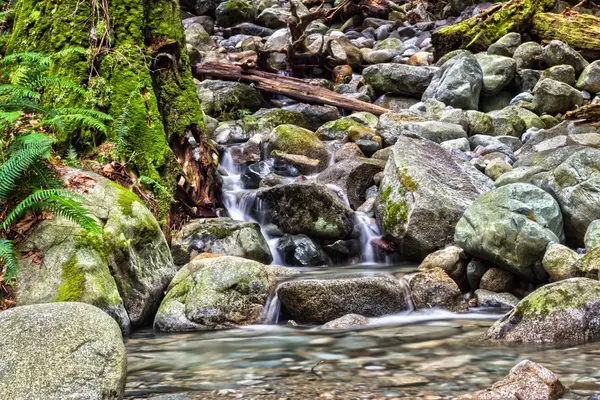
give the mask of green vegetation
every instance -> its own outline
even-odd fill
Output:
[[[110,116],[95,110],[71,108],[51,108],[41,104],[42,95],[46,90],[57,89],[86,96],[87,92],[69,80],[53,75],[48,72],[53,59],[80,52],[80,49],[69,49],[51,56],[38,53],[16,53],[0,60],[0,129],[2,133],[0,140],[0,234],[0,265],[2,269],[4,282],[11,283],[17,272],[18,263],[14,243],[10,240],[12,226],[28,213],[38,214],[49,212],[71,220],[92,234],[100,234],[102,230],[96,221],[82,205],[84,199],[75,193],[62,188],[51,162],[52,146],[55,141],[53,135],[63,133],[67,126],[106,132],[105,121],[111,121]]]

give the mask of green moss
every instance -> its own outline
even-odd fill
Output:
[[[403,188],[410,192],[415,192],[418,188],[418,186],[414,179],[408,175],[408,171],[406,167],[400,171],[398,175],[399,181]]]
[[[81,301],[85,286],[85,275],[78,263],[75,255],[73,255],[68,262],[63,265],[62,269],[61,284],[59,287],[55,301],[56,302]]]
[[[304,155],[311,158],[315,158],[328,152],[327,151],[321,141],[311,131],[292,125],[280,125],[272,132],[274,148],[290,154],[295,154]]]
[[[386,205],[386,210],[385,214],[383,218],[383,223],[384,227],[387,231],[398,230],[404,230],[404,225],[408,219],[408,207],[405,201],[398,203],[390,201]]]
[[[225,10],[230,11],[234,11],[244,13],[252,12],[252,8],[253,9],[251,4],[244,0],[228,0],[225,4]]]
[[[515,313],[520,314],[528,318],[533,317],[546,317],[554,312],[571,308],[579,308],[586,307],[587,303],[600,296],[600,289],[590,280],[592,284],[580,280],[568,282],[565,281],[536,290],[520,302],[515,309]]]

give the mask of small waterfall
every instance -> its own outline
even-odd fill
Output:
[[[360,261],[362,263],[371,264],[376,263],[381,264],[379,263],[387,264],[387,257],[372,244],[372,241],[381,238],[382,234],[378,225],[374,218],[370,217],[366,214],[361,212],[355,212],[355,229],[359,230],[360,253],[361,254]]]
[[[270,295],[265,303],[265,306],[261,317],[261,321],[265,324],[274,325],[279,322],[279,318],[281,303],[277,295],[277,289]]]
[[[223,197],[227,197],[227,192],[238,191],[242,189],[241,176],[243,165],[235,164],[231,152],[232,146],[228,146],[230,147],[226,147],[221,157],[220,164],[221,168],[227,172],[227,176],[223,176],[223,189],[225,196]]]

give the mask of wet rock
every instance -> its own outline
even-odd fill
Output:
[[[535,400],[539,399],[552,400],[557,400],[567,391],[561,383],[556,375],[542,366],[528,360],[524,360],[510,370],[509,375],[486,390],[479,391],[472,394],[461,396],[456,400],[503,400],[507,399],[518,398],[517,395],[524,400]]]
[[[561,209],[555,199],[546,192],[532,185],[519,183],[503,186],[483,194],[468,208],[456,226],[455,238],[456,244],[464,249],[469,253],[515,273],[521,277],[529,280],[542,279],[534,265],[541,260],[549,242],[560,242],[563,234]]]
[[[576,77],[575,71],[573,67],[569,65],[556,65],[558,66],[551,67],[545,70],[540,77],[540,81],[546,79],[553,79],[553,80],[565,83],[570,86],[574,86]]]
[[[464,138],[460,138],[458,139],[450,140],[440,143],[441,146],[446,149],[449,150],[455,149],[466,153],[466,152],[470,151],[470,145],[468,139]]]
[[[116,319],[126,334],[131,326],[136,327],[146,323],[158,306],[161,295],[176,271],[167,243],[158,223],[152,214],[134,193],[105,178],[90,172],[71,170],[64,177],[65,184],[82,194],[86,200],[85,206],[100,223],[103,231],[102,235],[93,237],[71,222],[57,216],[44,220],[34,227],[18,249],[22,254],[40,254],[41,260],[33,256],[20,258],[18,275],[19,287],[16,297],[17,305],[72,301],[88,303],[100,308]]]
[[[478,289],[480,285],[480,281],[485,273],[489,268],[484,262],[480,260],[474,259],[469,262],[467,266],[467,278],[469,285],[471,289]]]
[[[216,17],[216,23],[221,27],[230,27],[243,22],[253,22],[256,15],[256,9],[252,2],[247,0],[226,0],[217,6],[215,13]]]
[[[301,113],[305,118],[308,125],[308,129],[315,131],[325,123],[331,121],[339,120],[341,117],[339,110],[335,107],[330,106],[312,105],[300,103],[286,107],[287,110],[295,111]]]
[[[269,36],[264,45],[263,52],[274,52],[285,53],[287,48],[291,43],[291,34],[287,28],[283,28],[275,31]]]
[[[188,263],[178,272],[171,282],[154,320],[154,329],[158,331],[189,331],[226,328],[251,324],[259,321],[267,298],[275,286],[275,276],[265,265],[251,260],[235,257],[224,256],[197,260]]]
[[[329,40],[326,45],[327,51],[332,61],[336,65],[349,65],[353,67],[359,67],[362,63],[362,52],[357,47],[352,44],[348,38],[344,36],[340,36]]]
[[[259,190],[256,195],[258,200],[264,202],[265,214],[257,217],[264,218],[278,226],[283,232],[291,234],[305,234],[311,237],[327,239],[341,239],[351,234],[353,225],[352,212],[329,188],[321,184],[303,184],[298,183],[282,186],[277,186]]]
[[[454,233],[454,227],[467,207],[482,193],[491,188],[491,181],[469,164],[454,157],[442,147],[431,141],[417,137],[404,136],[399,137],[386,166],[379,191],[377,211],[379,216],[379,221],[386,235],[394,240],[399,246],[400,252],[408,258],[421,260],[431,253],[449,244]]]
[[[256,223],[250,222],[236,221],[229,218],[209,218],[192,220],[184,225],[175,235],[172,240],[171,250],[175,264],[182,267],[201,253],[212,253],[247,258],[267,264],[272,263],[272,256],[268,244],[260,231],[260,226]]]
[[[582,105],[583,101],[583,97],[579,91],[564,83],[549,79],[544,79],[539,82],[534,89],[534,100],[533,104],[538,114],[547,114],[554,115],[571,110],[578,106]]]
[[[211,116],[217,116],[221,113],[241,109],[248,109],[252,111],[258,110],[261,106],[263,102],[262,98],[259,92],[248,85],[243,83],[214,80],[206,80],[196,85],[197,94],[202,106],[203,111]]]
[[[81,303],[54,303],[18,307],[7,310],[0,313],[0,334],[3,339],[0,344],[0,351],[2,355],[2,373],[0,377],[0,389],[4,399],[34,399],[61,400],[69,398],[87,400],[105,400],[123,398],[127,371],[125,349],[119,325],[108,315],[96,307]]]
[[[585,249],[589,251],[596,247],[600,244],[600,220],[593,220],[589,225],[586,231],[584,239]]]
[[[256,19],[257,24],[269,28],[275,29],[286,28],[286,19],[291,16],[291,12],[289,8],[284,8],[275,6],[273,7],[267,8],[258,15]],[[299,12],[300,17],[304,13]]]
[[[413,98],[399,96],[388,94],[384,94],[375,100],[374,104],[379,105],[388,109],[394,112],[398,112],[401,110],[405,110],[409,108],[413,105],[419,102],[417,99]]]
[[[307,121],[302,113],[295,111],[277,108],[272,109],[261,109],[253,115],[257,119],[256,123],[257,129],[261,132],[266,132],[266,134],[280,125],[289,124],[304,128],[308,128]]]
[[[511,58],[502,56],[480,53],[475,56],[481,67],[483,74],[483,82],[482,93],[488,96],[492,96],[497,94],[511,82],[516,74],[517,66],[516,62]]]
[[[483,83],[483,72],[476,58],[468,53],[461,53],[444,64],[435,74],[431,80],[431,83],[423,95],[422,99],[435,99],[445,104],[457,108],[478,110],[479,98]]]
[[[285,235],[278,240],[277,249],[286,265],[296,266],[312,266],[327,265],[327,256],[321,248],[306,235]]]
[[[477,289],[475,293],[480,307],[490,307],[509,308],[514,308],[520,300],[517,297],[510,293],[498,293],[491,291],[483,289]]]
[[[314,133],[306,129],[292,125],[281,125],[274,129],[268,139],[268,144],[269,152],[276,150],[284,153],[305,156],[319,161],[319,170],[325,169],[329,158],[329,154],[325,146]]]
[[[250,165],[245,169],[240,178],[244,188],[249,189],[256,189],[260,187],[260,183],[268,176],[273,172],[273,170],[270,165],[263,161],[258,162]]]
[[[348,314],[340,318],[330,321],[323,325],[322,329],[350,329],[355,328],[366,325],[371,321],[367,318],[357,314]]]
[[[574,50],[567,44],[558,40],[552,40],[544,49],[543,58],[544,62],[551,67],[554,66],[564,64],[570,65],[574,68],[577,75],[579,75],[589,64],[580,53]]]
[[[513,57],[517,63],[518,69],[539,69],[540,64],[544,51],[543,47],[539,44],[535,42],[527,42],[520,45],[515,51]]]
[[[452,279],[440,268],[433,268],[424,272],[420,272],[410,277],[409,282],[411,296],[415,309],[422,309],[437,308],[446,309],[455,312],[467,312],[468,308],[460,290],[456,282]]]
[[[380,64],[367,67],[363,71],[363,75],[367,83],[371,85],[378,93],[390,93],[402,95],[419,97],[425,92],[431,81],[436,70],[434,67],[420,67],[389,63],[391,64]]]
[[[515,32],[511,32],[502,37],[488,48],[488,54],[493,55],[498,55],[506,57],[513,57],[516,50],[521,44],[521,35]]]
[[[364,158],[355,158],[342,161],[331,166],[317,176],[317,182],[325,184],[333,184],[341,188],[346,195],[353,209],[358,208],[366,199],[365,195],[366,189],[374,184],[374,175],[382,171],[385,166],[385,162],[379,160],[375,160]]]
[[[334,161],[337,163],[343,160],[354,159],[364,157],[364,155],[358,146],[354,143],[345,143],[336,151],[334,157]]]
[[[588,65],[583,71],[579,77],[576,83],[577,89],[587,91],[591,93],[600,93],[600,60],[597,60]]]
[[[263,135],[254,135],[244,144],[239,146],[235,146],[231,148],[231,154],[234,164],[238,165],[259,162],[261,159],[261,147],[263,139]]]
[[[418,268],[421,271],[427,271],[437,268],[441,268],[449,276],[461,287],[466,283],[466,269],[469,257],[461,248],[454,246],[450,246],[429,254],[421,263]]]
[[[322,125],[315,133],[322,140],[334,140],[347,141],[350,129],[353,127],[361,127],[374,128],[377,123],[377,119],[374,115],[374,124],[372,125],[352,116],[344,117],[337,120],[328,122]]]
[[[373,276],[371,277],[353,277],[338,279],[313,279],[289,281],[281,284],[277,290],[277,294],[282,304],[282,309],[289,318],[300,323],[306,323],[323,324],[348,314],[359,314],[366,317],[374,317],[402,312],[408,309],[408,290],[405,282],[386,276]]]
[[[508,271],[498,268],[490,268],[485,272],[480,281],[479,287],[483,289],[498,293],[507,292],[512,291],[515,285],[515,278],[514,274]]]
[[[514,309],[499,320],[486,332],[486,339],[491,340],[519,343],[542,343],[566,345],[575,345],[600,339],[600,326],[598,322],[600,315],[600,282],[586,278],[572,278],[541,287],[520,301]]]
[[[376,131],[377,135],[381,137],[383,141],[383,145],[386,147],[392,146],[396,142],[398,137],[404,133],[406,125],[404,124],[415,122],[424,122],[425,120],[421,115],[411,111],[404,111],[399,113],[393,113],[391,112],[383,114],[379,119],[378,125]]]
[[[557,243],[553,243],[547,249],[542,262],[544,268],[553,281],[559,281],[575,277],[582,276],[582,274],[575,266],[575,264],[580,257],[576,252],[563,245]]]

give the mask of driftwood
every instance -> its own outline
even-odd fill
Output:
[[[436,59],[453,50],[461,48],[471,50],[475,52],[485,51],[492,44],[505,35],[511,32],[522,32],[528,29],[535,14],[544,12],[549,10],[554,6],[555,0],[511,0],[504,3],[494,5],[476,16],[439,30],[432,35],[431,42],[435,49],[435,55]]]
[[[595,59],[600,58],[600,18],[587,14],[582,14],[570,11],[566,11],[561,14],[545,13],[536,14],[533,19],[532,32],[543,41],[559,40],[568,44],[576,50],[580,51],[583,56],[589,59]]]
[[[194,73],[198,76],[249,82],[254,84],[256,88],[267,92],[286,96],[303,102],[315,104],[326,104],[335,106],[354,111],[362,111],[369,112],[376,115],[380,115],[389,111],[388,109],[345,96],[322,87],[316,86],[299,79],[270,73],[257,70],[247,70],[235,65],[220,63],[206,63],[197,65]]]
[[[566,113],[564,118],[570,120],[577,120],[583,123],[591,123],[600,124],[600,104],[592,104],[580,107],[575,110],[570,111]]]

